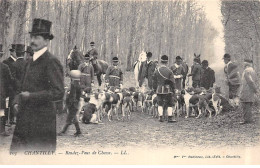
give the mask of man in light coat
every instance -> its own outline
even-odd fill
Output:
[[[242,76],[242,84],[240,92],[240,99],[243,111],[243,120],[239,123],[242,124],[246,124],[252,122],[252,107],[253,103],[255,100],[254,96],[255,94],[259,94],[259,91],[257,87],[257,76],[255,71],[252,66],[253,62],[251,59],[245,59],[244,62],[244,70]]]

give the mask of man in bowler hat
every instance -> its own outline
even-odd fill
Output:
[[[242,105],[243,114],[243,118],[240,124],[246,124],[252,122],[252,109],[253,103],[255,100],[254,94],[255,95],[259,95],[259,90],[257,86],[258,82],[259,83],[257,79],[257,75],[255,71],[252,66],[253,64],[253,63],[252,59],[244,59],[244,70],[242,76],[240,96],[241,105]]]
[[[41,19],[33,19],[32,31],[30,32],[31,42],[31,46],[34,52],[33,58],[26,63],[25,70],[21,86],[21,93],[16,96],[14,106],[17,112],[17,121],[10,150],[12,152],[22,152],[30,150],[37,151],[41,151],[54,152],[56,149],[56,115],[54,107],[54,102],[58,101],[63,99],[64,91],[64,77],[63,68],[59,60],[48,51],[48,45],[54,36],[50,33],[52,22]]]
[[[152,56],[152,53],[151,52],[147,52],[147,60],[141,63],[141,64],[138,76],[139,84],[140,88],[141,87],[144,85],[146,92],[148,89],[151,90],[153,89],[153,83],[152,85],[153,80],[152,77],[153,79],[153,74],[155,70],[156,66],[156,64],[151,60]]]
[[[90,48],[87,52],[87,53],[90,57],[90,59],[94,68],[94,69],[96,73],[97,68],[97,64],[96,66],[97,62],[97,58],[98,54],[96,47],[95,49],[95,43],[93,42],[90,43]]]
[[[121,87],[123,83],[123,73],[120,67],[118,67],[118,61],[119,63],[118,57],[113,57],[112,60],[112,66],[109,66],[106,72],[105,78],[106,82],[111,88],[111,86],[114,87]]]
[[[240,75],[238,67],[238,65],[231,61],[231,56],[229,54],[225,54],[223,58],[224,59],[224,63],[226,64],[224,68],[224,72],[226,75],[226,81],[225,79],[227,86],[228,84],[229,92],[229,98],[232,105],[234,106],[238,105],[239,98],[238,97],[238,93],[241,82],[240,79]]]
[[[13,78],[14,76],[16,86],[15,91],[16,94],[20,93],[22,78],[24,71],[24,69],[26,62],[24,58],[25,50],[25,45],[21,44],[16,44],[16,54],[17,58],[16,62],[13,63],[14,69],[14,74]]]
[[[168,114],[168,122],[174,122],[177,120],[173,120],[173,106],[174,104],[173,95],[175,87],[175,81],[173,72],[167,66],[168,60],[168,56],[164,55],[162,56],[161,57],[161,64],[155,71],[153,77],[154,81],[153,82],[153,88],[155,92],[156,93],[157,93],[158,106],[159,120],[161,122],[163,122],[163,105],[166,105],[167,110]]]
[[[8,136],[10,135],[6,133],[5,128],[5,121],[6,119],[4,111],[6,111],[6,98],[10,96],[11,90],[13,88],[11,88],[13,81],[9,67],[5,64],[1,62],[0,63],[0,136]],[[0,44],[0,56],[1,58],[4,53],[2,50],[2,44]]]

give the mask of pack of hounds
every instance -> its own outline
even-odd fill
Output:
[[[77,114],[79,121],[86,124],[95,123],[95,124],[102,123],[103,118],[107,117],[108,121],[116,120],[129,121],[131,120],[131,113],[135,111],[143,113],[153,117],[154,118],[159,119],[158,113],[157,94],[152,91],[148,91],[144,93],[137,88],[133,87],[120,89],[119,87],[105,87],[104,91],[98,89],[94,91],[91,94],[83,92],[79,102],[79,106]],[[180,91],[181,90],[175,90],[175,93],[171,95],[174,97],[174,118],[178,121],[180,117],[187,118],[191,117],[196,118],[207,117],[212,118],[210,117],[218,115],[221,113],[230,111],[234,108],[224,96],[220,92],[220,87],[215,86],[207,90],[203,88],[197,88],[189,87]],[[165,108],[163,116],[164,120],[167,120],[167,106]]]

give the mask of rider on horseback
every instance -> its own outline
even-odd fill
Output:
[[[87,53],[85,56],[85,62],[81,63],[78,68],[81,72],[80,83],[82,91],[87,92],[85,93],[90,93],[91,91],[91,89],[94,84],[94,69],[92,65],[90,63],[90,57]]]
[[[97,59],[98,53],[96,48],[95,47],[95,43],[93,42],[91,42],[90,45],[91,48],[87,51],[87,53],[90,57],[90,61],[91,61],[94,68],[95,73],[97,69]]]

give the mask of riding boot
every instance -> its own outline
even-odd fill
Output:
[[[0,117],[0,135],[4,136],[8,136],[10,135],[6,133],[5,128],[5,121],[4,123],[5,117]]]
[[[172,123],[177,121],[174,119],[173,121],[173,116],[168,116],[168,123]]]
[[[57,136],[61,136],[66,133],[67,130],[70,124],[66,123],[61,132],[57,134],[59,135]]]
[[[81,134],[81,129],[80,131],[79,123],[77,122],[74,123],[76,129],[76,133],[73,135],[77,136]]]

